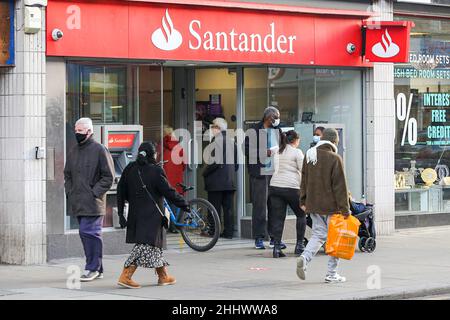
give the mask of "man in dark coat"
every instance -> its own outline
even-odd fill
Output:
[[[279,128],[280,120],[280,112],[274,107],[270,106],[264,110],[263,120],[258,123],[246,133],[245,144],[245,151],[250,182],[250,194],[252,205],[252,233],[255,240],[255,249],[265,249],[263,240],[266,236],[267,222],[267,217],[268,189],[272,175],[274,171],[273,161],[270,158],[278,152],[281,133],[281,129]],[[271,234],[271,230],[268,230],[271,240],[271,245],[273,242],[273,238]],[[282,242],[282,249],[287,247]]]
[[[237,147],[233,138],[227,136],[227,123],[225,119],[221,118],[216,118],[213,122],[211,129],[214,133],[214,137],[210,145],[208,146],[214,159],[208,160],[210,162],[203,172],[203,176],[205,181],[205,189],[208,193],[208,200],[216,209],[220,218],[223,207],[223,218],[222,222],[225,227],[221,236],[228,239],[232,239],[234,230],[233,212],[234,202],[234,196],[236,189],[236,171],[238,170],[237,157]]]
[[[102,278],[103,274],[102,258],[103,252],[102,229],[103,219],[106,212],[106,193],[112,186],[114,179],[114,167],[113,160],[107,149],[92,138],[93,132],[93,127],[91,119],[87,118],[80,118],[75,125],[75,135],[78,143],[69,151],[64,171],[65,183],[65,189],[68,201],[68,207],[70,214],[78,219],[79,225],[79,233],[83,246],[86,258],[85,274],[81,277],[80,281],[91,281],[97,278]]]
[[[328,128],[324,130],[321,140],[315,146],[307,151],[302,170],[302,175],[300,199],[300,204],[302,208],[311,218],[313,222],[312,229],[312,235],[304,251],[297,261],[297,274],[300,279],[305,280],[307,266],[326,241],[327,237],[329,218],[334,214],[341,214],[347,217],[350,213],[348,190],[342,159],[337,152],[337,146],[339,142],[338,132],[334,129]],[[324,282],[345,282],[346,278],[337,274],[337,270],[339,259],[329,256],[328,271]]]

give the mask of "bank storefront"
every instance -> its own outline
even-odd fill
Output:
[[[143,139],[162,143],[164,126],[188,130],[189,137],[179,136],[187,157],[187,165],[184,177],[185,184],[197,186],[188,197],[206,197],[202,175],[204,168],[202,153],[208,142],[201,137],[216,116],[227,119],[229,129],[246,130],[261,119],[264,109],[271,104],[280,109],[282,130],[293,129],[300,133],[303,153],[309,148],[315,127],[333,127],[339,131],[341,144],[339,151],[344,160],[351,192],[356,199],[361,199],[367,192],[366,161],[367,109],[364,78],[374,62],[364,58],[362,29],[371,13],[366,11],[326,9],[254,4],[234,8],[221,1],[213,2],[192,1],[190,5],[168,5],[150,1],[91,2],[50,1],[47,10],[47,145],[49,157],[47,168],[47,229],[49,246],[48,259],[79,254],[80,250],[76,220],[70,218],[66,209],[62,173],[68,149],[74,144],[73,125],[79,117],[90,117],[94,120],[95,138],[109,148],[114,158],[117,179],[125,166],[136,154],[136,148]],[[235,196],[235,237],[250,237],[252,210],[246,166],[241,164],[237,173],[238,189]],[[115,184],[107,197],[107,214],[104,222],[105,254],[125,252],[123,230],[117,229]],[[394,43],[402,43],[394,29],[405,27],[400,23],[383,26],[383,33],[389,28]],[[286,237],[294,234],[295,220],[293,215],[286,222]],[[376,41],[382,43],[382,33]]]
[[[403,20],[412,20],[415,24],[414,32],[411,32],[410,55],[409,63],[396,65],[394,69],[394,87],[396,102],[395,182],[396,186],[395,197],[396,227],[412,227],[450,224],[450,63],[450,18],[408,16],[399,15],[394,19]]]

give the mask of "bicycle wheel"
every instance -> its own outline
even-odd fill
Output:
[[[186,224],[189,226],[184,226],[180,228],[181,234],[186,244],[194,250],[202,252],[207,251],[213,247],[217,242],[221,231],[220,220],[217,211],[211,203],[204,199],[197,198],[188,202],[191,208],[191,212],[183,212],[180,221],[182,224]]]

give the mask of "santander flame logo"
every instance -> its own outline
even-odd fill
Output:
[[[376,43],[372,48],[372,53],[377,56],[383,58],[390,58],[396,56],[400,51],[400,49],[398,45],[393,42],[391,37],[389,34],[387,29],[385,29],[385,33],[382,36],[381,42]]]
[[[158,48],[162,50],[169,51],[177,49],[182,43],[183,38],[180,32],[174,28],[174,25],[167,9],[166,8],[166,12],[162,19],[162,27],[153,32],[151,39],[153,44]]]

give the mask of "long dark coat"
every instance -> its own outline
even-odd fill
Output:
[[[155,201],[158,202],[162,212],[165,212],[162,204],[163,197],[176,206],[184,209],[188,204],[183,197],[176,192],[170,185],[163,169],[159,166],[154,164],[140,165],[136,162],[131,162],[124,170],[118,184],[117,193],[118,211],[119,215],[123,214],[125,200],[129,203],[127,222],[126,243],[148,244],[157,247],[162,248],[163,244],[163,234],[162,217],[155,205],[143,187],[139,177],[138,170],[140,170],[143,181]]]
[[[236,171],[238,170],[237,157],[237,148],[235,140],[227,136],[226,131],[222,131],[221,134],[214,138],[210,145],[213,151],[214,150],[213,154],[217,153],[223,155],[218,160],[219,163],[214,162],[206,167],[203,173],[205,184],[205,190],[209,192],[228,191],[236,191]]]

